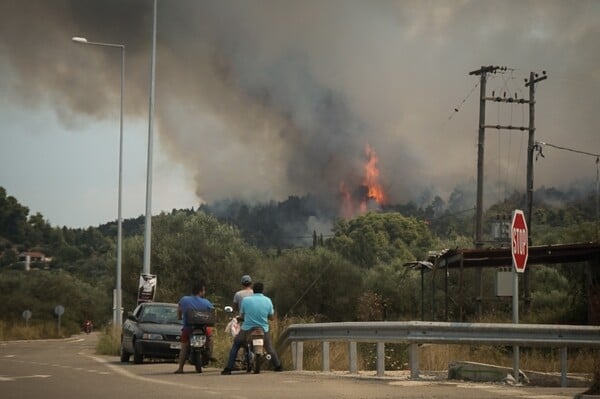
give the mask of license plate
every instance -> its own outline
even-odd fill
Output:
[[[190,345],[193,347],[204,347],[206,342],[206,336],[202,335],[192,335],[191,339],[190,340]]]
[[[252,342],[254,346],[263,346],[263,339],[253,339]]]
[[[171,349],[181,349],[181,343],[171,343],[170,346]]]

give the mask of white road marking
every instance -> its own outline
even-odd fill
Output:
[[[13,381],[19,379],[39,378],[47,378],[52,376],[50,375],[30,375],[28,376],[0,376],[0,381],[6,382],[7,381]]]

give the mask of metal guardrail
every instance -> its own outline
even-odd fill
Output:
[[[567,348],[600,348],[600,326],[555,325],[493,323],[460,323],[407,321],[409,322],[356,322],[295,324],[288,327],[281,338],[284,345],[291,345],[294,369],[302,371],[303,341],[320,341],[322,345],[322,371],[329,371],[329,341],[349,342],[350,373],[357,373],[357,342],[377,343],[377,376],[383,376],[385,369],[385,343],[409,343],[409,364],[411,371],[411,379],[419,379],[418,360],[418,345],[426,343],[439,344],[494,345],[534,347],[552,347],[561,348],[561,385],[566,387],[567,377]]]

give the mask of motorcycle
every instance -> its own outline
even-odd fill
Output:
[[[90,334],[92,331],[92,324],[91,320],[86,320],[84,323],[83,328],[84,332],[88,334]]]
[[[188,314],[189,323],[193,326],[190,338],[188,359],[190,363],[194,365],[197,373],[202,373],[202,368],[208,365],[211,355],[211,351],[209,339],[207,332],[207,327],[214,326],[215,320],[215,316],[214,312],[209,312],[195,311],[191,310]]]
[[[247,360],[246,367],[247,372],[253,372],[258,375],[260,372],[263,359],[271,360],[271,355],[265,351],[264,344],[264,338],[265,334],[263,329],[259,327],[254,327],[247,333],[246,348],[246,356]]]
[[[269,360],[271,359],[271,355],[267,353],[264,347],[264,333],[263,329],[259,327],[255,327],[249,331],[246,336],[246,341],[241,348],[244,353],[240,353],[236,362],[236,369],[244,370],[245,369],[247,373],[253,372],[256,374],[260,373],[262,363],[264,359]],[[230,319],[225,331],[231,333],[234,339],[240,331],[242,318],[239,316],[235,316]],[[233,308],[227,305],[224,309],[227,313],[233,313]]]

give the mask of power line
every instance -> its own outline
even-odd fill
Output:
[[[544,157],[542,150],[542,146],[547,146],[562,150],[568,151],[584,155],[590,156],[596,158],[595,165],[596,163],[596,241],[599,241],[600,233],[600,153],[594,153],[578,150],[571,148],[556,145],[544,142],[535,142],[534,149],[538,151],[536,155],[536,161],[539,156]]]
[[[561,146],[556,145],[544,142],[540,142],[538,141],[537,140],[536,145],[538,145],[538,155],[541,155],[543,158],[542,147],[540,146],[547,146],[552,147],[558,149],[569,151],[586,155],[594,157],[598,159],[600,159],[600,153],[592,153]]]
[[[447,121],[451,120],[455,114],[459,112],[462,106],[468,99],[479,85],[479,82],[477,82],[472,88],[465,98],[460,102],[460,104],[453,109],[453,113],[448,116]]]

